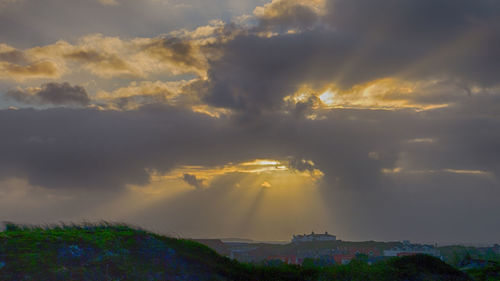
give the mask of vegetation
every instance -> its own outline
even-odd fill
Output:
[[[190,240],[166,237],[122,224],[95,224],[61,225],[38,227],[7,224],[5,232],[0,232],[0,280],[5,281],[35,280],[39,281],[50,280],[176,280],[361,280],[365,281],[376,280],[431,280],[449,281],[474,280],[466,274],[435,258],[423,255],[391,259],[368,265],[362,258],[354,260],[348,265],[327,266],[311,261],[305,262],[303,266],[289,265],[281,263],[269,264],[244,264],[219,255],[208,247]],[[497,269],[491,271],[470,273],[481,280],[494,280]]]
[[[490,266],[480,269],[473,269],[467,270],[467,273],[475,279],[473,280],[480,281],[496,281],[500,280],[500,268],[499,264],[494,266]]]
[[[460,267],[463,261],[469,259],[480,259],[489,261],[497,263],[500,263],[500,255],[494,252],[491,249],[487,251],[481,251],[477,248],[473,247],[459,246],[455,245],[451,246],[440,247],[439,249],[441,253],[444,257],[447,262],[456,267]]]

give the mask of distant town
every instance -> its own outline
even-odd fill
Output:
[[[242,262],[261,263],[272,263],[301,264],[307,259],[326,265],[339,264],[347,264],[356,258],[362,258],[369,264],[392,257],[398,257],[422,254],[433,256],[450,263],[454,263],[458,266],[486,266],[489,260],[484,257],[493,256],[498,257],[500,253],[500,245],[496,244],[490,247],[480,247],[448,246],[440,247],[428,244],[415,244],[407,240],[394,242],[378,242],[374,241],[354,242],[338,240],[336,236],[328,233],[316,233],[312,232],[308,234],[301,234],[293,235],[289,243],[279,244],[232,240],[226,241],[219,239],[194,239],[197,241],[215,250],[220,254]],[[463,258],[455,259],[461,254]]]

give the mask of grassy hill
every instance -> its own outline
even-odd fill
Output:
[[[355,260],[348,265],[322,267],[309,263],[303,266],[281,265],[272,266],[244,264],[221,256],[211,249],[194,241],[167,237],[125,225],[103,223],[99,224],[63,225],[42,227],[22,226],[8,223],[5,231],[0,233],[0,280],[7,281],[35,280],[39,281],[50,280],[135,280],[294,280],[431,280],[472,280],[469,276],[444,263],[437,259],[427,256],[417,256],[393,259],[370,266],[361,260]]]

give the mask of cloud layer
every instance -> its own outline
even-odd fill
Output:
[[[25,90],[14,90],[7,92],[6,97],[21,103],[30,104],[37,104],[42,105],[46,104],[57,105],[75,105],[84,106],[89,104],[90,99],[86,91],[83,87],[77,85],[72,87],[68,82],[64,83],[49,83],[45,84],[40,88]]]

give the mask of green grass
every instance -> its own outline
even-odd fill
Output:
[[[316,266],[314,262],[300,266],[281,264],[270,266],[262,264],[244,264],[219,255],[208,247],[191,240],[179,239],[158,235],[139,228],[134,228],[127,225],[102,222],[98,224],[68,224],[37,226],[16,225],[11,223],[6,225],[6,231],[0,233],[0,280],[7,281],[34,280],[38,281],[77,280],[215,280],[361,280],[365,281],[376,280],[430,280],[451,281],[472,280],[469,276],[435,258],[428,256],[418,256],[390,259],[370,266],[361,260],[355,260],[348,265],[326,266]]]

